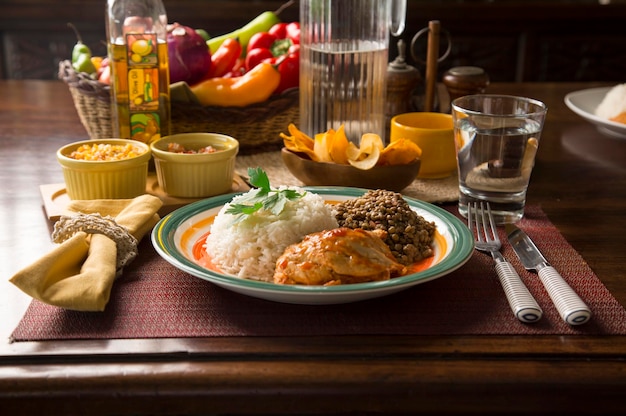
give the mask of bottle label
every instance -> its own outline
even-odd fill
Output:
[[[126,35],[126,40],[128,55],[128,62],[129,68],[136,66],[147,67],[158,67],[157,38],[156,34],[140,34],[132,33]]]
[[[158,86],[158,82],[154,82],[158,79],[158,68],[139,68],[137,69],[129,69],[128,75],[129,97],[130,101],[129,106],[131,112],[146,111],[158,111],[159,102],[158,99],[159,95]]]
[[[160,118],[158,113],[131,113],[130,118],[131,137],[147,143],[160,131]]]
[[[157,47],[158,43],[156,34],[142,34],[132,33],[126,35],[127,49],[129,106],[131,137],[149,142],[154,135],[160,135],[159,96],[159,75]]]

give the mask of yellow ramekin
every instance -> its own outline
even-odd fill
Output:
[[[119,139],[99,139],[76,142],[61,147],[57,152],[57,159],[62,167],[67,193],[71,200],[110,199],[129,199],[146,193],[146,186],[148,171],[148,166],[151,156],[149,145],[133,140]],[[83,144],[91,145],[99,143],[117,145],[131,144],[144,152],[137,156],[122,160],[106,161],[91,161],[74,159],[68,156],[75,150]]]
[[[164,137],[152,143],[151,148],[155,163],[158,183],[164,192],[171,196],[178,197],[197,198],[213,196],[226,193],[232,191],[235,166],[235,159],[239,149],[239,142],[230,136],[214,133],[182,133]],[[219,150],[215,153],[197,154],[174,153],[167,150],[170,143],[176,143],[187,149],[197,150],[210,145]]]

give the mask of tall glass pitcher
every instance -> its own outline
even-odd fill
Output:
[[[385,124],[386,71],[388,62],[388,49],[390,29],[396,32],[403,29],[406,0],[301,0],[300,14],[301,32],[300,95],[300,129],[312,136],[332,128],[336,130],[343,124],[349,140],[358,145],[363,133],[375,133],[385,140]]]

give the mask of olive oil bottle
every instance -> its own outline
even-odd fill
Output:
[[[137,140],[148,144],[163,136],[169,135],[171,120],[167,38],[167,18],[164,6],[161,0],[107,0],[106,21],[108,44],[108,54],[112,70],[111,89],[113,133],[117,137]]]

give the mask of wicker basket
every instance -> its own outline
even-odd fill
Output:
[[[80,119],[91,139],[113,138],[110,103],[110,87],[96,80],[91,79],[88,74],[84,73],[76,72],[69,61],[66,60],[59,63],[59,78],[67,83]]]
[[[186,94],[172,94],[171,112],[172,126],[172,134],[191,132],[210,132],[226,134],[236,138],[240,144],[240,154],[249,154],[261,151],[275,150],[282,147],[281,131],[286,133],[289,123],[299,124],[299,96],[297,88],[282,94],[274,96],[265,102],[243,107],[203,107],[193,100],[184,99]],[[59,63],[59,78],[68,84],[78,114],[91,139],[112,138],[112,129],[110,95],[109,86],[92,79],[86,74],[76,72],[67,60]]]

